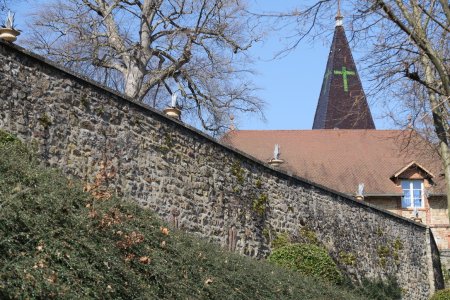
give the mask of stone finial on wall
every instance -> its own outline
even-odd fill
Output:
[[[3,25],[0,29],[0,38],[7,42],[11,43],[16,41],[17,40],[17,36],[20,35],[20,30],[15,29],[14,19],[15,15],[15,14],[10,11],[8,11],[8,15]]]
[[[273,158],[271,158],[268,162],[271,166],[276,167],[284,163],[284,160],[280,159],[280,148],[279,144],[276,144],[274,148]]]
[[[164,113],[168,116],[176,119],[179,120],[181,119],[181,111],[177,106],[177,94],[173,92],[171,100],[171,105],[168,107],[164,109]]]
[[[357,192],[355,196],[355,199],[359,201],[363,201],[364,199],[364,183],[360,183],[358,186],[358,188]]]

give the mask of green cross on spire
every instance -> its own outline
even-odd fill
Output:
[[[348,92],[348,83],[347,76],[350,75],[355,75],[355,72],[353,71],[347,71],[346,67],[342,67],[342,71],[336,70],[334,70],[334,74],[338,75],[342,75],[343,79],[344,87],[344,91],[347,92]]]

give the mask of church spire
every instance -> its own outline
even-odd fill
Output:
[[[338,11],[336,17],[336,26],[329,56],[314,120],[313,129],[332,129],[336,128],[345,129],[375,129],[374,123],[356,67],[345,33],[343,25],[343,18],[340,7],[340,0],[338,0]]]

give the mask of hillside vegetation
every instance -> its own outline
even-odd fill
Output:
[[[153,213],[127,201],[84,192],[80,183],[68,180],[58,171],[41,167],[32,152],[10,135],[0,131],[0,299],[46,299],[51,298],[70,299],[229,299],[365,299],[343,288],[325,283],[278,267],[268,263],[229,253],[211,244],[182,232],[168,230]]]

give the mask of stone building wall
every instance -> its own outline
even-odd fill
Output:
[[[431,224],[436,225],[447,225],[448,227],[449,221],[448,216],[447,199],[444,197],[430,197],[429,199],[429,203],[431,215]]]
[[[373,197],[366,197],[365,196],[364,201],[368,203],[384,209],[389,211],[398,215],[402,215],[401,203],[400,202],[400,197],[389,196],[381,197],[375,196]],[[403,216],[407,218],[410,216]]]
[[[430,231],[426,227],[364,203],[357,202],[343,195],[312,183],[277,171],[246,155],[223,145],[193,128],[165,117],[159,112],[137,103],[71,73],[17,47],[0,43],[0,128],[13,133],[37,149],[44,160],[52,166],[59,167],[67,174],[91,181],[103,160],[109,170],[116,173],[109,183],[119,195],[133,199],[145,207],[156,211],[160,216],[178,227],[207,238],[233,251],[258,258],[266,256],[270,251],[270,243],[277,235],[286,232],[293,236],[297,235],[303,226],[312,231],[339,263],[341,269],[356,281],[365,278],[386,278],[389,274],[396,277],[404,292],[404,299],[427,299],[436,288],[442,288],[442,279],[437,250]]]

